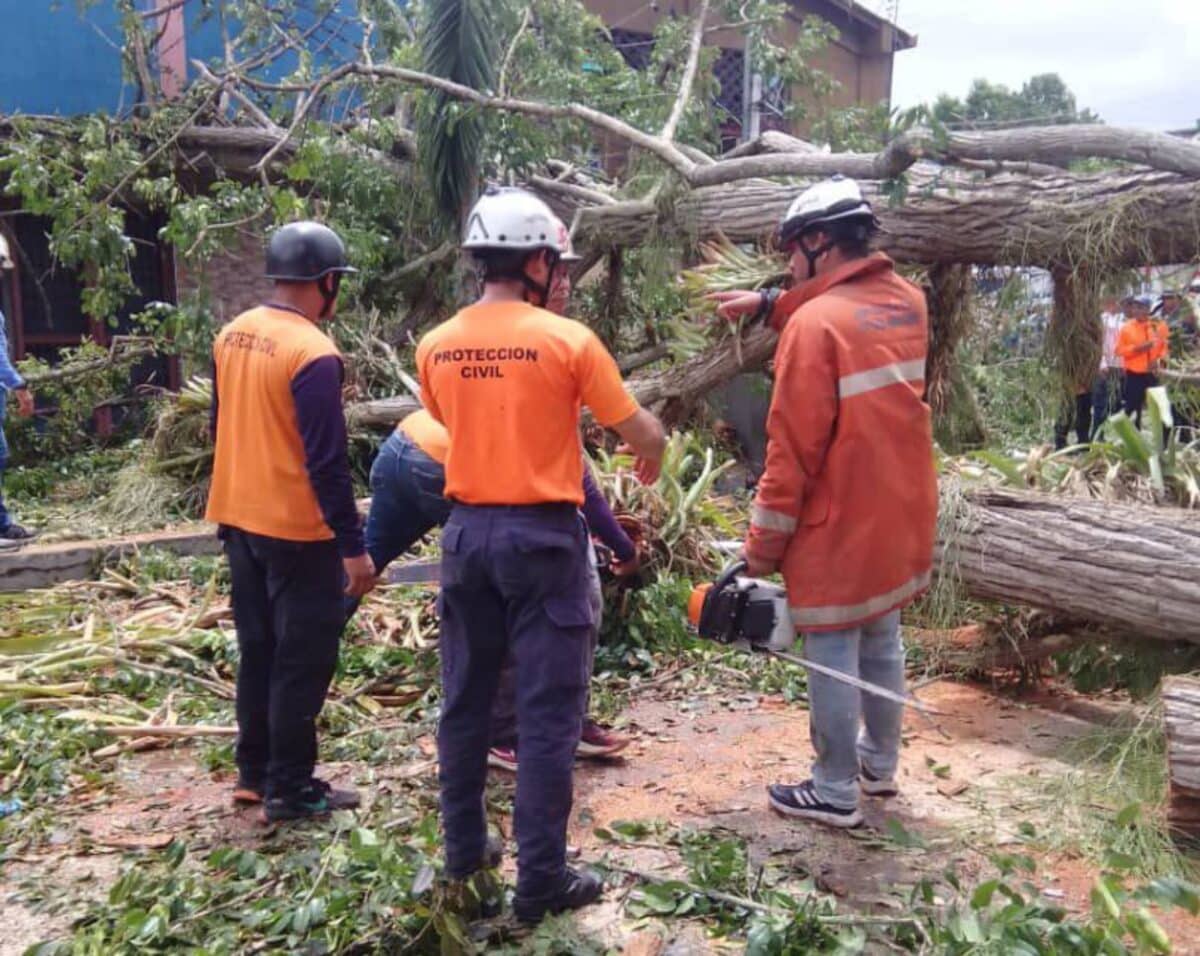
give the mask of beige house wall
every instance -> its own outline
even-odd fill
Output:
[[[911,40],[888,24],[864,22],[847,11],[845,5],[834,0],[792,0],[792,10],[779,26],[778,42],[785,44],[798,38],[801,21],[808,15],[822,16],[838,29],[838,38],[813,58],[813,65],[829,73],[838,83],[837,89],[823,102],[832,107],[869,106],[890,101],[894,51],[911,44]],[[649,34],[672,7],[679,16],[693,15],[699,7],[698,0],[676,0],[672,3],[659,3],[657,12],[640,0],[584,0],[584,4],[609,26]],[[709,43],[740,50],[744,45],[742,34],[732,31],[710,35]],[[791,94],[799,101],[817,106],[814,98],[801,89],[794,89]]]

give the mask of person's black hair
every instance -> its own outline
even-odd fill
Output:
[[[526,264],[530,257],[542,250],[477,249],[472,251],[472,256],[485,282],[504,281],[524,281]]]
[[[857,217],[842,220],[835,220],[818,227],[819,231],[824,233],[828,240],[844,257],[849,259],[866,257],[871,251],[871,241],[879,229],[871,217]]]

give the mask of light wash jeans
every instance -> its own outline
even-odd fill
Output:
[[[859,763],[878,779],[892,779],[898,766],[903,706],[864,692],[810,670],[808,677],[811,740],[816,757],[811,771],[816,792],[823,801],[842,809],[853,809],[859,802]],[[900,635],[900,611],[896,611],[853,629],[805,635],[804,641],[805,655],[814,662],[902,694],[905,688],[904,651]]]

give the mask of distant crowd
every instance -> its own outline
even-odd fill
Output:
[[[1189,365],[1200,343],[1196,303],[1189,294],[1168,289],[1155,298],[1148,295],[1128,295],[1122,299],[1110,298],[1104,302],[1099,320],[1102,337],[1102,350],[1098,367],[1075,383],[1073,404],[1055,423],[1055,447],[1066,447],[1069,433],[1073,430],[1078,444],[1092,442],[1110,415],[1123,410],[1140,428],[1148,390],[1160,384],[1161,373],[1172,356],[1182,365]],[[1175,408],[1173,416],[1175,426],[1185,430],[1189,437],[1194,434],[1195,423],[1186,409]]]

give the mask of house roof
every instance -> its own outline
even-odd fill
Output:
[[[895,38],[892,47],[893,52],[914,48],[917,44],[917,36],[906,31],[863,4],[854,0],[823,0],[823,5],[833,9],[842,11],[850,19],[878,31],[890,30]],[[793,0],[794,5],[800,5],[800,0]]]

